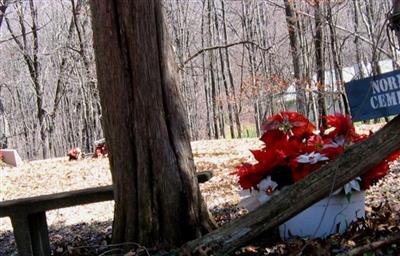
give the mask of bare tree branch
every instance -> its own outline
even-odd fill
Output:
[[[223,49],[235,46],[237,45],[248,44],[254,45],[260,49],[264,51],[268,51],[274,47],[272,46],[271,46],[267,48],[263,47],[256,43],[252,41],[246,41],[241,41],[228,44],[224,45],[217,45],[208,47],[201,49],[193,55],[184,61],[180,68],[182,68],[189,62],[201,54],[207,51],[215,50],[219,49]]]
[[[31,31],[24,33],[23,33],[16,35],[15,34],[11,37],[6,39],[0,40],[0,44],[7,42],[12,41],[19,38],[33,33],[32,29]],[[48,25],[51,22],[47,22],[47,23],[37,28],[37,31],[39,31]],[[1,21],[0,24],[1,26]]]

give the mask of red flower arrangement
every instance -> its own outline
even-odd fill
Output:
[[[97,158],[101,157],[102,156],[108,157],[108,148],[105,139],[100,139],[102,140],[95,141],[96,148],[95,149],[94,157]]]
[[[323,117],[324,127],[320,127],[317,133],[315,125],[302,115],[294,112],[282,112],[268,118],[262,127],[263,134],[260,140],[264,142],[264,146],[260,149],[251,151],[257,162],[256,164],[244,163],[238,166],[238,170],[233,173],[239,176],[239,184],[245,190],[259,190],[264,188],[267,183],[272,185],[266,187],[266,194],[273,194],[271,188],[279,190],[281,187],[295,183],[321,167],[325,163],[337,157],[344,151],[345,147],[365,139],[370,135],[363,135],[357,134],[353,125],[350,117],[340,114]],[[397,151],[359,178],[351,182],[345,190],[346,194],[351,192],[352,187],[367,189],[375,182],[386,175],[389,169],[389,163],[397,159],[400,154],[400,151]],[[362,184],[356,184],[359,180]]]
[[[77,148],[72,148],[68,154],[66,155],[69,157],[69,161],[74,160],[78,160],[82,158],[82,153],[81,149],[76,147]]]

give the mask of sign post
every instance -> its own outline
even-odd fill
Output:
[[[346,83],[345,86],[346,93],[348,98],[353,121],[358,121],[400,114],[400,70],[396,70],[376,76],[369,77],[364,79],[356,80]]]

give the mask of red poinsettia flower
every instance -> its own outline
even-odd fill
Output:
[[[305,136],[312,135],[315,127],[309,120],[302,115],[298,113],[294,112],[280,112],[282,113],[269,117],[262,127],[263,133],[261,140],[265,142],[266,144],[271,142],[270,139],[277,139],[270,135],[275,135],[280,134],[276,131],[279,131],[289,136],[293,136],[296,138],[301,139]]]
[[[374,183],[386,175],[389,169],[389,166],[387,162],[385,161],[383,161],[375,167],[368,171],[366,174],[362,175],[362,180],[361,185],[362,189],[366,190],[367,189]]]
[[[396,150],[398,151],[393,152],[390,156],[386,158],[386,161],[391,162],[395,161],[396,160],[400,157],[400,150]]]
[[[278,162],[285,157],[283,152],[279,150],[275,149],[267,149],[265,148],[261,150],[250,150],[256,160],[261,163],[267,163],[271,167],[275,167]]]
[[[355,134],[355,130],[350,116],[341,114],[342,113],[337,113],[333,116],[326,116],[322,118],[325,119],[326,123],[325,123],[327,127],[330,127],[334,129],[329,132],[329,133],[325,135],[326,137],[330,138],[334,138],[339,136],[343,136],[346,139],[351,138],[351,136]],[[326,131],[324,127],[321,127],[320,132],[321,130],[321,134],[324,134],[327,130]]]
[[[357,143],[366,139],[371,135],[372,135],[372,131],[370,131],[369,135],[363,134],[359,135],[361,134],[355,134],[357,133],[352,134],[351,139],[351,140],[353,143]]]
[[[321,136],[319,135],[313,134],[307,139],[302,142],[303,147],[303,151],[309,153],[314,151],[318,151],[322,149],[323,147],[324,142]]]
[[[254,187],[266,176],[278,166],[283,163],[286,156],[284,152],[279,150],[269,150],[263,149],[265,150],[253,150],[251,151],[254,156],[259,163],[253,165],[248,163],[244,163],[238,167],[238,171],[231,173],[239,176],[239,183],[243,189],[248,189]]]
[[[338,157],[344,150],[344,146],[345,145],[336,143],[333,139],[329,138],[326,138],[323,143],[323,147],[320,151],[320,153],[325,155],[326,156],[331,160],[332,160]]]
[[[264,142],[266,146],[271,147],[275,147],[287,142],[288,140],[288,136],[282,131],[278,129],[274,129],[276,130],[270,130],[266,132],[261,136],[260,140]]]
[[[300,163],[296,160],[292,160],[290,166],[292,170],[292,178],[294,182],[296,182],[304,178],[309,175],[314,171],[319,169],[322,166],[323,162],[319,162],[315,164],[305,163]]]
[[[263,176],[263,174],[254,170],[253,165],[252,165],[248,163],[244,163],[237,167],[238,171],[231,173],[239,176],[239,182],[240,186],[244,189],[250,189],[254,187],[262,180]]]
[[[369,188],[374,183],[383,177],[388,173],[389,169],[389,163],[394,161],[398,159],[400,156],[400,150],[398,150],[394,152],[384,160],[377,165],[362,176],[362,187],[364,190]]]
[[[296,158],[299,155],[303,153],[305,153],[313,151],[310,146],[305,145],[303,142],[295,139],[290,139],[285,143],[281,144],[281,150],[284,151],[287,158],[292,159]]]

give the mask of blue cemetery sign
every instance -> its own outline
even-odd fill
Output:
[[[400,70],[396,70],[376,76],[370,77],[364,79],[356,80],[346,83],[345,86],[346,93],[348,98],[353,121],[358,121],[399,114],[400,112]]]

